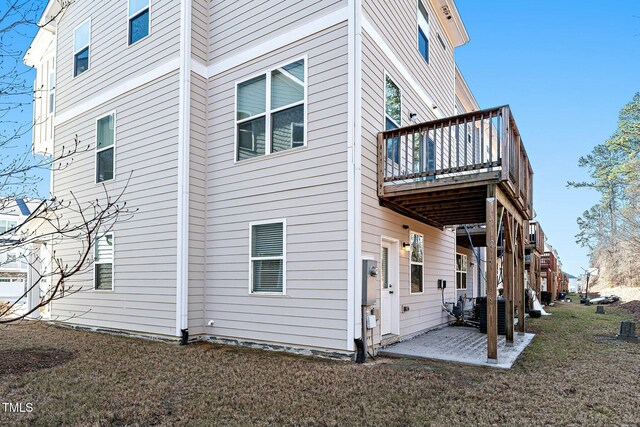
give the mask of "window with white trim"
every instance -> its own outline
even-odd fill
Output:
[[[112,113],[97,120],[96,129],[96,183],[111,180],[114,176],[114,156],[115,134],[115,114]]]
[[[418,4],[417,11],[417,42],[418,50],[421,55],[428,64],[429,62],[429,26],[428,13],[425,6],[421,0],[417,0]]]
[[[94,268],[94,288],[97,290],[113,290],[113,266],[114,244],[113,234],[109,233],[96,239],[94,250],[95,251]]]
[[[90,43],[91,21],[88,19],[74,30],[74,77],[78,76],[89,69],[90,61]]]
[[[279,222],[252,224],[250,227],[250,248],[251,254],[250,261],[251,293],[260,293],[283,294],[285,287],[285,223],[281,221]]]
[[[129,15],[128,24],[128,44],[131,45],[148,36],[150,31],[150,0],[129,0],[129,6],[128,11]]]
[[[402,120],[402,101],[401,90],[389,76],[385,74],[385,130],[391,130],[401,128]],[[399,164],[400,152],[400,143],[399,138],[389,138],[387,141],[387,158]]]
[[[423,283],[424,275],[424,237],[420,234],[412,232],[410,235],[410,293],[422,293],[424,289]]]
[[[467,255],[456,253],[456,289],[463,290],[467,290]]]
[[[55,71],[51,71],[49,74],[49,109],[48,111],[50,115],[54,112],[55,104]]]
[[[0,220],[0,233],[6,233],[7,231],[15,229],[17,226],[17,221],[9,220]]]
[[[236,99],[236,160],[238,161],[300,147],[306,145],[305,113],[307,92],[307,85],[305,73],[305,60],[302,59],[269,71],[263,74],[237,84]]]

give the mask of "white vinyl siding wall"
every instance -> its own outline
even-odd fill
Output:
[[[236,339],[345,350],[347,345],[347,83],[347,26],[345,22],[209,79],[207,194],[207,258],[206,319],[214,320],[216,326],[207,328],[207,334]],[[272,67],[296,60],[304,55],[308,56],[308,143],[306,147],[235,163],[234,140],[235,84]],[[249,224],[253,222],[286,219],[287,295],[272,296],[249,294],[247,287],[249,276]],[[229,15],[229,24],[238,23],[230,5],[238,5],[238,11],[247,10],[243,2],[230,2],[216,13]],[[217,39],[222,29],[213,38],[215,48],[227,49],[226,42]],[[256,7],[256,15],[260,16],[266,2]],[[237,36],[233,31],[229,43]],[[278,6],[272,16],[276,20]]]
[[[57,28],[57,98],[56,113],[59,114],[107,89],[117,85],[122,81],[151,70],[173,58],[177,58],[179,53],[179,32],[180,0],[153,0],[151,8],[151,27],[153,31],[148,38],[131,46],[128,45],[128,1],[75,0],[65,12]],[[90,17],[91,19],[90,69],[73,78],[73,29]]]
[[[176,314],[177,162],[178,120],[178,72],[174,73],[136,89],[56,127],[56,148],[68,147],[77,134],[81,146],[89,146],[89,150],[76,154],[72,167],[55,172],[53,189],[58,198],[69,200],[69,190],[73,191],[83,205],[97,197],[104,202],[103,185],[112,197],[122,191],[129,177],[131,178],[123,198],[129,208],[138,210],[132,219],[115,224],[113,232],[117,239],[117,249],[114,254],[114,292],[79,292],[54,302],[52,306],[52,316],[67,319],[75,315],[71,322],[83,325],[175,336]],[[96,119],[114,111],[118,111],[117,135],[118,143],[115,179],[103,184],[95,183],[95,167]],[[57,255],[70,263],[77,259],[80,241],[69,240],[56,247]],[[76,288],[93,289],[92,267],[87,272],[73,277],[70,284]],[[149,156],[149,141],[153,141],[153,156]]]
[[[209,60],[216,62],[227,58],[257,44],[268,40],[347,5],[347,0],[288,0],[270,1],[240,0],[212,0],[210,4],[209,26],[211,33],[209,40]]]

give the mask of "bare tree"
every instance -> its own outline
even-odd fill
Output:
[[[31,141],[24,142],[36,123],[31,120],[31,103],[45,93],[47,88],[33,88],[29,82],[32,69],[21,64],[25,48],[37,29],[55,19],[71,4],[73,0],[57,0],[61,10],[46,22],[38,21],[47,1],[17,0],[0,0],[0,213],[18,198],[38,199],[25,221],[0,232],[0,254],[19,253],[22,260],[29,262],[30,278],[23,294],[15,301],[0,305],[0,324],[12,323],[34,315],[53,301],[83,290],[83,286],[72,286],[69,279],[90,269],[93,262],[93,249],[98,238],[110,231],[117,222],[125,220],[136,212],[128,207],[123,199],[127,185],[116,195],[110,195],[103,185],[104,194],[88,203],[81,203],[72,192],[67,200],[51,195],[39,198],[36,188],[41,179],[42,171],[60,170],[71,167],[76,156],[81,156],[89,151],[89,146],[82,145],[78,138],[56,147],[55,152],[35,156]],[[56,252],[55,247],[69,238],[81,243],[72,261],[66,256],[64,260]],[[44,260],[39,249],[43,244],[52,249],[50,259]],[[26,310],[18,310],[29,297],[31,302]]]

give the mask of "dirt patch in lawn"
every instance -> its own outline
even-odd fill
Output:
[[[73,357],[72,353],[55,349],[25,349],[21,350],[0,350],[0,375],[20,374],[46,369],[52,368],[70,361]]]

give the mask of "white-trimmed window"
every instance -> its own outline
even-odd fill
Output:
[[[429,24],[428,13],[424,4],[422,0],[417,0],[417,44],[418,50],[421,55],[428,64],[429,62]]]
[[[467,290],[467,255],[456,253],[456,289],[463,290]]]
[[[389,76],[385,74],[385,100],[384,104],[385,112],[385,130],[392,130],[401,127],[402,123],[402,97],[400,88]],[[389,138],[387,141],[387,158],[399,164],[400,154],[400,143],[399,138]]]
[[[422,293],[424,289],[424,235],[412,232],[410,234],[410,293]]]
[[[112,113],[97,120],[96,129],[96,183],[110,180],[114,178],[115,136],[115,113]]]
[[[307,96],[306,59],[302,59],[274,69],[245,81],[238,83],[236,89],[236,160],[238,161],[300,147],[306,145],[306,102]]]
[[[96,239],[94,250],[95,250],[94,269],[94,288],[97,290],[113,290],[113,267],[114,245],[113,233],[108,233]]]
[[[55,71],[51,71],[49,74],[49,107],[48,111],[50,115],[54,112],[55,104]]]
[[[0,219],[0,233],[5,233],[9,230],[15,229],[17,226],[17,221]]]
[[[284,294],[286,287],[286,259],[285,255],[286,239],[286,223],[283,221],[254,223],[250,224],[250,293]]]
[[[128,5],[128,44],[131,45],[148,36],[150,32],[150,0],[129,0]]]
[[[90,43],[91,23],[90,19],[88,19],[78,26],[74,31],[74,77],[88,70],[90,65]]]

